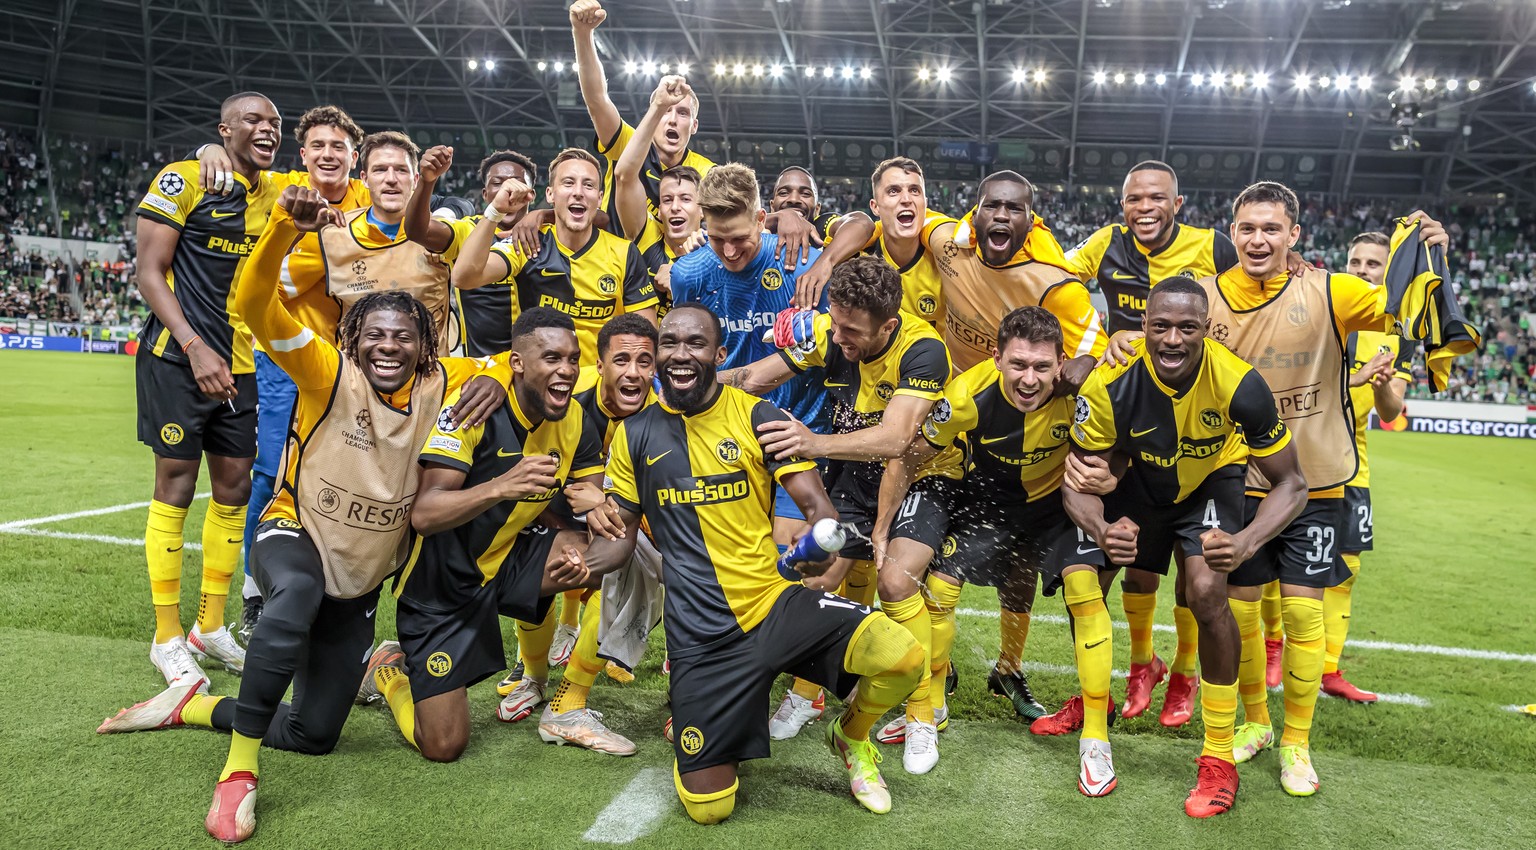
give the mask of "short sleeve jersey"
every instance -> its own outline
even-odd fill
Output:
[[[906,264],[900,264],[894,260],[885,243],[882,223],[876,221],[874,234],[865,246],[866,253],[880,257],[895,268],[901,276],[903,291],[902,310],[916,315],[932,325],[939,326],[943,319],[942,280],[934,258],[927,249],[932,231],[945,224],[956,224],[957,220],[949,216],[929,210],[926,215],[919,238],[918,250]]]
[[[1130,457],[1132,467],[1120,487],[1130,487],[1133,497],[1159,505],[1182,502],[1210,476],[1232,466],[1238,475],[1249,453],[1263,458],[1289,445],[1292,435],[1278,416],[1272,394],[1260,374],[1217,342],[1206,337],[1201,365],[1186,387],[1177,390],[1162,383],[1145,353],[1143,339],[1133,342],[1134,354],[1126,365],[1104,364],[1095,369],[1081,388],[1075,404],[1071,440],[1086,452],[1114,451]]]
[[[575,324],[583,365],[597,363],[596,337],[604,324],[613,316],[657,306],[657,294],[636,245],[619,236],[594,228],[587,243],[572,250],[559,243],[553,224],[542,227],[539,251],[529,258],[507,243],[497,243],[491,250],[505,260],[510,271],[506,278],[490,286],[512,283],[516,313],[539,306],[551,307],[572,317]]]
[[[942,450],[964,445],[970,459],[965,476],[968,493],[985,494],[987,498],[1004,503],[1032,502],[1057,491],[1062,482],[1075,403],[1071,397],[1053,398],[1038,410],[1027,414],[1010,403],[1002,385],[1002,375],[993,360],[985,360],[950,381],[943,396],[923,423],[923,437],[931,445]]]
[[[579,406],[572,406],[565,417],[557,421],[545,420],[534,426],[517,403],[515,390],[509,390],[507,402],[479,426],[454,426],[446,414],[458,400],[457,392],[450,396],[418,459],[423,466],[435,464],[466,472],[463,488],[475,487],[508,472],[527,456],[550,455],[558,460],[557,485],[545,492],[517,500],[501,501],[457,528],[418,538],[395,594],[421,609],[443,612],[457,610],[478,588],[494,579],[510,556],[519,533],[542,514],[569,481],[602,471],[601,439]]]
[[[643,516],[662,555],[668,651],[677,657],[698,653],[719,640],[749,632],[765,619],[779,595],[792,585],[776,571],[777,550],[772,539],[772,485],[792,473],[815,470],[815,462],[795,457],[781,461],[765,455],[755,435],[758,424],[786,419],[786,414],[768,402],[724,385],[713,403],[699,414],[683,415],[658,402],[620,423],[612,443],[605,489],[620,506]]]
[[[1226,235],[1214,230],[1175,223],[1169,243],[1157,249],[1146,249],[1125,224],[1112,224],[1099,229],[1066,255],[1068,268],[1085,283],[1096,282],[1108,304],[1107,321],[1109,332],[1140,331],[1150,285],[1181,273],[1198,279],[1222,273],[1239,263],[1235,247]]]
[[[254,184],[235,173],[235,188],[226,195],[206,195],[199,186],[199,164],[195,159],[169,163],[153,180],[136,210],[140,217],[174,228],[180,234],[166,279],[193,332],[228,364],[233,375],[254,372],[253,350],[249,332],[234,308],[235,285],[243,264],[263,230],[279,191],[271,172],[261,172]],[[155,355],[176,363],[189,364],[188,358],[168,328],[152,313],[140,333],[141,342]]]

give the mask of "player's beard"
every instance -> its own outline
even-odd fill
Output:
[[[699,374],[692,387],[685,391],[679,391],[673,387],[670,377],[664,368],[658,371],[663,398],[667,405],[674,410],[690,414],[698,412],[709,400],[716,387],[717,367],[713,362],[695,362]]]

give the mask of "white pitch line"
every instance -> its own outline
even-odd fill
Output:
[[[144,540],[111,536],[57,531],[27,527],[12,527],[0,526],[0,533],[8,533],[29,536],[71,540],[79,540],[119,545],[140,547],[144,546]],[[201,550],[200,544],[187,542],[183,546],[189,550]]]
[[[1427,654],[1459,658],[1502,661],[1536,664],[1536,654],[1527,654],[1422,644],[1413,644],[1351,639],[1348,643],[1349,649],[1383,650],[1413,654]],[[1065,625],[1068,621],[1066,616],[1050,614],[1036,614],[1031,617],[1033,622]],[[999,612],[967,608],[957,610],[958,614],[977,617],[998,618]],[[1156,623],[1153,630],[1161,632],[1175,632],[1174,626]],[[1113,621],[1114,628],[1123,630],[1128,629],[1128,624],[1121,621]]]
[[[668,809],[673,795],[672,783],[665,768],[649,767],[641,770],[630,782],[599,814],[596,820],[583,836],[584,840],[597,843],[626,844],[651,832]]]
[[[106,507],[28,519],[16,520],[0,524],[0,531],[13,531],[22,528],[80,518],[105,515],[139,509],[148,507],[152,502],[142,501]],[[208,498],[212,493],[206,492],[194,495],[194,500]]]

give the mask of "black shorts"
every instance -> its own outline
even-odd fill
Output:
[[[1242,587],[1261,586],[1277,579],[1283,583],[1315,588],[1333,587],[1348,579],[1351,574],[1339,555],[1339,530],[1344,517],[1344,500],[1340,498],[1308,499],[1303,511],[1274,538],[1228,576],[1228,585]],[[1249,495],[1245,500],[1245,524],[1252,521],[1263,499]]]
[[[1339,536],[1341,553],[1358,553],[1372,550],[1374,534],[1373,523],[1373,511],[1369,487],[1346,486],[1344,493],[1344,513]]]
[[[500,615],[528,622],[542,622],[554,597],[539,596],[546,563],[558,532],[541,526],[524,529],[513,546],[513,551],[494,579],[481,586],[466,590],[466,596],[458,607],[442,609],[420,605],[402,593],[396,613],[398,638],[407,658],[407,669],[414,701],[471,686],[506,669],[503,638],[500,628]]]
[[[829,496],[841,522],[851,525],[857,533],[850,537],[839,554],[843,557],[855,560],[874,561],[874,555],[871,541],[878,504],[878,490],[873,491],[865,484],[863,479],[846,471],[852,464],[845,464],[843,472],[829,489]]]
[[[1176,545],[1187,554],[1200,554],[1204,549],[1199,535],[1214,527],[1235,535],[1244,527],[1244,466],[1234,465],[1215,471],[1183,501],[1172,504],[1153,504],[1130,495],[1121,495],[1118,491],[1105,499],[1105,520],[1111,523],[1126,516],[1138,525],[1136,560],[1129,567],[1167,576]]]
[[[136,356],[137,431],[139,440],[160,456],[173,459],[196,460],[205,452],[217,456],[247,458],[256,455],[257,387],[254,373],[232,375],[238,395],[230,402],[212,400],[199,389],[190,366],[172,362],[151,353],[148,347],[141,346]]]
[[[873,610],[838,596],[793,584],[779,596],[766,618],[751,631],[683,651],[670,646],[671,671],[669,684],[678,771],[685,773],[723,764],[770,756],[767,704],[774,681],[783,671],[816,683],[839,696],[847,695],[859,679],[843,666],[848,647]]]

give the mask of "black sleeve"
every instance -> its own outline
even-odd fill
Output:
[[[1216,229],[1213,233],[1212,256],[1215,274],[1220,274],[1238,265],[1239,260],[1235,246],[1226,234]]]
[[[623,297],[626,310],[643,309],[647,306],[654,306],[645,302],[655,302],[657,293],[643,257],[634,243],[630,243],[627,255],[625,277],[623,284]]]
[[[766,400],[759,400],[753,406],[751,413],[751,422],[754,435],[761,424],[772,421],[786,421],[790,419],[789,414]],[[763,452],[764,463],[771,476],[781,468],[792,464],[803,465],[807,463],[806,459],[796,456],[792,456],[779,461]]]
[[[1257,370],[1250,370],[1242,378],[1234,392],[1229,405],[1229,412],[1232,419],[1242,430],[1246,442],[1255,453],[1262,456],[1279,447],[1288,437],[1288,430],[1278,416],[1273,395],[1269,387]]]
[[[936,339],[923,338],[915,342],[902,354],[897,390],[913,390],[936,397],[942,392],[951,374],[951,366],[947,351],[943,343]]]

